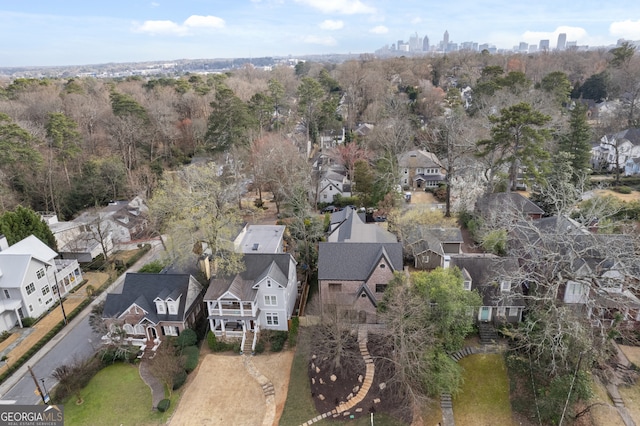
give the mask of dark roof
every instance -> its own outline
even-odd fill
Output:
[[[413,150],[402,153],[398,155],[398,163],[400,167],[407,168],[430,168],[437,167],[442,168],[442,164],[435,154],[424,150]]]
[[[396,235],[384,229],[376,224],[366,223],[362,216],[354,210],[350,208],[346,208],[332,215],[331,224],[335,225],[329,234],[328,239],[331,242],[364,242],[387,243],[397,242]],[[344,217],[343,221],[334,222],[333,215],[344,212],[344,216],[335,216],[337,221],[340,217]]]
[[[156,324],[160,321],[175,321],[182,322],[185,318],[185,314],[196,299],[193,295],[194,291],[198,294],[202,291],[202,287],[190,274],[164,274],[126,273],[121,293],[111,293],[107,294],[103,312],[103,318],[117,318],[135,303],[148,313],[144,317]],[[175,300],[180,298],[177,314],[162,314],[158,315],[154,300],[159,297],[165,300],[170,299]]]
[[[394,270],[401,271],[403,267],[402,258],[402,243],[328,243],[320,242],[319,246],[318,261],[318,280],[325,280],[330,279],[352,281],[366,281],[382,256],[387,257]]]
[[[512,257],[500,257],[488,254],[464,254],[464,255],[451,255],[450,264],[466,271],[469,275],[472,281],[472,289],[477,289],[482,297],[484,306],[511,305],[521,306],[525,304],[520,296],[521,289],[518,282],[514,282],[514,278],[517,274],[519,268],[517,259]],[[512,290],[508,293],[501,293],[499,283],[503,280],[511,281]],[[508,303],[499,303],[500,299],[507,295]]]
[[[245,253],[243,257],[243,262],[245,267],[244,271],[231,277],[224,277],[216,278],[211,281],[203,300],[216,300],[229,291],[242,300],[246,301],[254,299],[257,291],[253,286],[264,277],[268,275],[283,287],[287,287],[288,283],[289,270],[292,257],[290,253]]]
[[[538,214],[544,214],[544,210],[531,201],[527,198],[516,192],[504,192],[500,193],[495,193],[486,195],[478,199],[476,203],[476,211],[482,214],[493,214],[502,212],[507,213],[508,210],[527,215]]]

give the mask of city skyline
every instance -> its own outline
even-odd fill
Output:
[[[414,0],[395,2],[384,0],[239,0],[232,2],[221,0],[185,0],[179,3],[159,0],[114,0],[108,3],[71,0],[60,2],[34,0],[27,2],[14,2],[0,6],[0,36],[6,41],[0,48],[0,64],[5,67],[74,65],[184,59],[254,57],[322,54],[367,53],[398,41],[419,34],[428,37],[430,46],[437,46],[447,30],[452,43],[472,42],[495,46],[499,49],[512,49],[524,43],[537,46],[541,40],[550,40],[550,47],[554,48],[560,33],[566,34],[566,41],[589,46],[614,46],[619,39],[640,40],[640,5],[630,1],[622,1],[612,6],[588,0],[579,6],[543,0],[532,6],[496,1],[479,3],[470,1],[438,2],[427,6]]]

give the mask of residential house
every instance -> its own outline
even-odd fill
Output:
[[[640,128],[630,128],[617,133],[605,135],[601,138],[599,143],[593,145],[591,152],[591,161],[593,170],[601,170],[612,171],[616,166],[622,169],[625,169],[628,161],[636,158],[640,158]],[[630,168],[629,172],[633,172]]]
[[[462,234],[459,228],[450,228],[434,227],[426,225],[407,226],[403,240],[404,251],[406,259],[413,262],[415,268],[428,270],[447,266],[451,255],[462,253],[462,247],[463,239]]]
[[[540,219],[544,214],[544,210],[518,192],[502,192],[484,195],[477,200],[475,206],[475,213],[479,216],[483,218],[498,222],[503,221],[511,222],[523,219]]]
[[[346,175],[346,171],[339,172],[339,169],[335,168],[331,168],[330,170],[322,173],[318,188],[318,202],[325,203],[333,203],[338,195],[343,198],[351,197],[351,182]]]
[[[111,255],[114,246],[113,241],[113,234],[105,223],[100,229],[96,229],[96,223],[86,223],[78,219],[70,221],[59,221],[56,213],[46,213],[41,216],[53,234],[61,257],[65,259],[75,259],[81,262],[90,262],[98,256],[106,251],[107,256]]]
[[[36,237],[32,235],[10,246],[4,236],[0,235],[0,332],[11,329],[16,325],[22,327],[22,319],[26,317],[37,318],[47,311],[58,300],[83,281],[82,274],[77,261],[55,259],[59,255]]]
[[[516,278],[519,267],[517,259],[512,257],[500,257],[490,254],[462,254],[451,256],[450,265],[458,267],[462,272],[464,280],[463,284],[466,291],[477,290],[482,298],[482,305],[477,308],[476,317],[477,322],[490,322],[494,323],[507,322],[521,322],[525,305],[522,295],[522,288]]]
[[[234,241],[235,251],[243,253],[284,253],[284,234],[286,227],[283,225],[246,225]]]
[[[133,345],[139,346],[142,351],[153,353],[167,336],[179,336],[182,331],[187,328],[194,329],[204,313],[202,301],[204,292],[203,287],[194,277],[188,274],[164,274],[126,273],[121,293],[109,293],[106,298],[102,315],[112,332],[102,338],[106,341],[113,339],[113,333],[117,328],[124,332],[126,341]]]
[[[244,270],[232,276],[212,279],[204,298],[206,304],[210,330],[218,337],[227,338],[242,338],[241,347],[245,348],[245,343],[251,343],[251,351],[255,350],[259,330],[288,330],[288,323],[294,311],[298,289],[296,262],[290,253],[264,253],[245,253],[243,257]]]
[[[330,231],[327,237],[327,242],[361,242],[384,243],[395,243],[398,241],[396,236],[374,223],[365,223],[357,211],[351,208],[346,208],[331,215]]]
[[[105,207],[96,212],[86,212],[73,220],[86,224],[94,234],[104,235],[110,231],[114,243],[126,243],[141,238],[147,229],[148,223],[147,216],[148,208],[141,197],[137,196],[132,201],[117,201],[111,202]]]
[[[333,309],[340,309],[344,311],[340,314],[345,315],[355,322],[364,323],[377,323],[377,305],[380,301],[389,282],[393,278],[394,272],[403,270],[402,251],[402,244],[397,242],[391,243],[363,242],[320,242],[319,246],[318,259],[318,277],[320,298],[323,312],[327,312]]]
[[[398,162],[400,173],[400,184],[402,188],[422,189],[423,188],[435,188],[445,181],[446,171],[443,165],[435,154],[422,150],[413,150],[398,155]]]

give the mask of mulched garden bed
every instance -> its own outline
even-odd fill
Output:
[[[353,340],[349,345],[349,355],[344,363],[345,367],[336,372],[332,371],[331,359],[319,356],[312,351],[308,371],[313,399],[318,413],[327,413],[334,409],[341,403],[347,401],[357,394],[364,380],[366,366],[358,348],[356,336],[352,336]],[[365,398],[359,403],[347,412],[341,413],[334,419],[357,418],[368,415],[372,412],[384,413],[398,418],[408,423],[412,420],[410,410],[401,408],[407,404],[398,401],[396,389],[388,383],[391,370],[391,362],[385,359],[388,355],[379,351],[384,345],[376,344],[377,340],[384,337],[369,334],[368,351],[373,358],[376,366],[373,383]]]

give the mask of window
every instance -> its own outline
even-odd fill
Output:
[[[470,291],[472,287],[472,283],[471,280],[465,280],[463,284],[464,285],[464,289]]]
[[[30,295],[35,292],[35,287],[34,283],[31,283],[26,286],[26,291],[27,295]]]
[[[501,291],[506,292],[510,291],[511,287],[511,283],[508,281],[504,280],[500,282],[500,287]]]
[[[157,312],[159,314],[164,314],[166,313],[166,309],[164,301],[158,301],[156,302]]]
[[[162,326],[164,335],[173,336],[178,336],[178,328],[174,326]]]
[[[39,280],[45,276],[45,270],[42,268],[36,272],[36,275]]]
[[[264,297],[265,305],[269,306],[273,306],[277,305],[277,300],[275,295],[265,295]]]
[[[500,317],[505,317],[506,312],[506,308],[504,307],[498,307],[497,312],[497,316]]]
[[[134,334],[134,327],[130,324],[125,324],[124,323],[123,328],[126,334]]]
[[[387,284],[376,284],[375,289],[376,293],[384,293],[385,289],[386,291]]]
[[[144,327],[144,326],[140,324],[136,324],[134,327],[134,334],[138,335],[142,335],[145,334]]]
[[[11,298],[8,289],[4,289],[4,294],[6,299],[10,299]]]
[[[271,280],[267,280],[267,288],[271,288],[272,285]]]
[[[175,302],[171,303],[167,303],[168,309],[168,313],[172,315],[176,315],[177,313],[176,304]]]
[[[29,311],[32,312],[33,310],[33,306],[31,305],[29,305]]]
[[[267,325],[271,325],[275,326],[279,325],[279,321],[278,314],[276,313],[266,313],[265,315],[266,317]]]
[[[518,316],[519,312],[519,308],[515,307],[510,307],[509,310],[509,315],[510,317],[514,317]]]
[[[326,199],[327,199],[327,194],[323,194],[323,198]]]
[[[382,269],[383,269],[387,266],[385,264],[381,264],[378,266]]]
[[[41,291],[43,296],[48,294],[50,291],[50,290],[49,286],[44,286]]]
[[[340,283],[329,283],[328,286],[329,292],[341,292],[342,290],[342,284]]]

